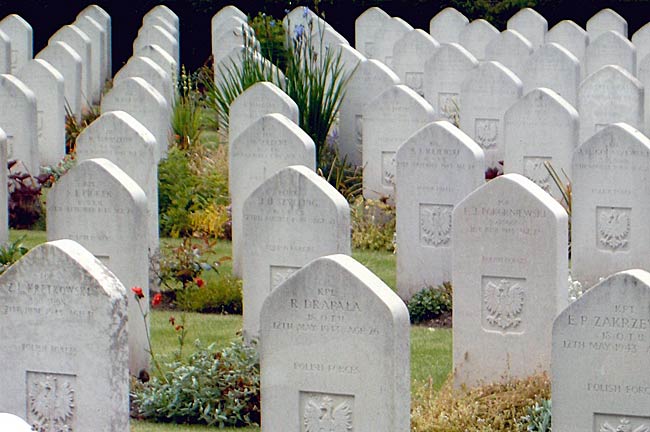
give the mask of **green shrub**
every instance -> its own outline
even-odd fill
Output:
[[[552,432],[552,422],[551,409],[552,405],[550,399],[542,399],[541,402],[537,402],[532,406],[527,408],[527,415],[522,418],[519,427],[521,432]]]
[[[256,16],[249,20],[254,31],[257,39],[260,43],[261,51],[262,56],[263,56],[282,69],[286,66],[285,34],[283,29],[282,22],[275,19],[271,16],[261,12]]]
[[[394,251],[394,239],[396,218],[395,217],[395,208],[389,204],[380,200],[375,200],[365,199],[359,195],[351,205],[352,243],[354,248],[374,250]]]
[[[418,323],[439,317],[441,314],[452,311],[452,286],[450,282],[446,282],[437,287],[428,287],[415,294],[409,301],[407,306],[409,311],[410,317],[412,323]]]
[[[255,348],[245,346],[241,340],[220,351],[215,350],[214,344],[206,348],[196,341],[197,351],[191,355],[187,362],[175,362],[167,365],[167,370],[162,377],[155,377],[133,393],[133,400],[143,418],[164,422],[208,424],[221,427],[251,425],[259,422],[260,397],[259,392],[259,359]]]
[[[215,276],[205,277],[205,285],[199,289],[188,290],[183,293],[184,297],[183,301],[181,302],[188,311],[208,313],[213,313],[242,314],[242,281],[225,272],[220,272]]]
[[[22,242],[25,238],[25,236],[21,236],[21,237],[12,242],[10,241],[3,245],[0,245],[0,274],[5,272],[4,271],[28,252],[28,248],[24,246]]]

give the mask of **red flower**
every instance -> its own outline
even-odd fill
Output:
[[[175,328],[176,331],[181,331],[179,330],[184,329],[184,326],[180,325],[177,325]]]
[[[138,286],[135,286],[131,288],[132,291],[135,295],[137,299],[145,298],[144,297],[143,289],[142,288]]]
[[[159,305],[162,301],[162,294],[160,293],[156,293],[152,299],[152,307],[155,307]]]
[[[203,287],[205,282],[201,278],[197,278],[196,277],[195,282],[199,288]]]
[[[172,326],[175,325],[175,318],[174,316],[170,316],[169,320],[168,320],[169,322]]]

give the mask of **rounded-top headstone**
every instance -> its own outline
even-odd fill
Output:
[[[345,431],[404,432],[409,430],[410,382],[409,316],[406,306],[392,290],[375,275],[351,257],[342,255],[329,255],[312,261],[268,295],[261,312],[261,341],[260,348],[263,430],[292,432],[307,431]]]
[[[31,25],[21,17],[15,14],[9,14],[0,21],[0,31],[4,32],[9,38],[11,42],[11,71],[6,73],[16,74],[27,62],[33,58],[33,31]]]
[[[162,27],[157,25],[145,26],[139,30],[138,35],[133,44],[133,54],[137,54],[143,46],[155,44],[158,45],[174,58],[174,59],[178,64],[180,60],[180,52],[178,42],[169,32]]]
[[[0,30],[0,74],[11,74],[11,60],[12,56],[11,41],[7,34]]]
[[[383,27],[391,18],[388,14],[378,7],[370,7],[355,20],[355,48],[367,58],[374,58],[374,47],[375,43],[374,36],[377,30]]]
[[[459,43],[480,61],[485,60],[485,49],[492,39],[499,35],[499,31],[494,26],[484,19],[476,19],[467,25],[461,32],[459,36]]]
[[[493,38],[485,48],[485,59],[499,62],[519,77],[521,77],[526,63],[534,51],[533,45],[521,34],[515,30],[509,29],[500,33],[497,37]]]
[[[110,15],[103,9],[97,5],[93,4],[88,6],[79,13],[76,17],[86,16],[90,17],[100,24],[106,33],[104,53],[106,53],[106,58],[104,75],[107,79],[112,76],[112,28]]]
[[[409,32],[413,30],[413,27],[405,21],[397,17],[391,17],[391,19],[384,23],[384,25],[376,30],[372,40],[374,41],[372,57],[382,62],[387,66],[392,69],[393,48],[396,42]]]
[[[159,16],[169,22],[178,30],[180,25],[180,21],[178,16],[168,7],[164,5],[157,5],[147,12],[146,16]]]
[[[556,43],[547,43],[539,48],[529,59],[525,65],[521,77],[524,87],[524,94],[541,87],[548,88],[556,92],[572,105],[575,106],[577,102],[577,94],[581,79],[581,66],[580,62],[572,53],[562,46]]]
[[[101,24],[90,16],[82,16],[75,21],[74,25],[79,28],[82,32],[88,36],[91,41],[92,85],[93,103],[99,103],[102,91],[104,87],[107,77],[107,65],[106,42],[107,32]]]
[[[615,31],[625,38],[628,38],[628,23],[623,17],[613,10],[608,8],[606,8],[599,11],[588,20],[586,24],[586,28],[590,41],[594,41],[596,39],[602,34],[608,31]]]
[[[636,75],[637,68],[636,65],[637,59],[635,46],[628,40],[617,32],[613,31],[606,31],[595,39],[591,39],[586,51],[585,67],[587,75],[592,74],[602,67],[609,65],[615,65],[627,70],[631,75]]]
[[[211,19],[211,28],[213,33],[221,33],[222,29],[221,27],[224,21],[228,21],[231,17],[235,17],[240,19],[241,21],[246,22],[248,21],[247,15],[235,6],[233,5],[228,5],[219,10]]]
[[[392,68],[403,83],[420,95],[423,95],[424,64],[430,57],[434,55],[436,50],[440,45],[434,38],[420,29],[415,29],[407,33],[394,44],[393,51]]]
[[[48,44],[58,41],[63,42],[70,46],[80,57],[82,61],[81,76],[81,82],[71,83],[81,87],[81,99],[82,107],[89,108],[92,104],[92,98],[93,94],[92,85],[93,78],[92,59],[92,44],[90,38],[77,27],[73,25],[67,25],[62,27],[48,40]]]
[[[429,26],[429,33],[440,43],[459,43],[459,37],[461,32],[469,22],[468,18],[453,7],[447,7],[434,16],[430,21]]]
[[[0,126],[6,134],[7,140],[7,158],[12,159],[17,159],[23,162],[32,175],[38,175],[40,171],[40,157],[38,149],[38,126],[37,103],[34,93],[21,81],[13,75],[3,74],[0,78]]]
[[[586,31],[574,22],[570,20],[563,20],[558,23],[546,33],[545,43],[557,43],[572,53],[580,61],[582,72],[582,77],[586,76],[584,64],[586,51],[589,41],[589,37]]]
[[[507,29],[515,30],[525,37],[532,45],[535,50],[544,44],[545,35],[548,30],[548,22],[542,15],[533,9],[529,8],[524,8],[520,10],[507,21]]]
[[[639,71],[641,67],[640,63],[645,59],[648,54],[650,54],[650,23],[645,24],[645,25],[635,32],[630,41],[634,44],[637,52],[637,76]]]
[[[650,363],[648,359],[650,335],[650,274],[640,268],[613,274],[587,291],[583,296],[570,305],[557,317],[553,326],[553,354],[551,384],[553,398],[552,413],[554,430],[565,431],[642,432],[650,429],[650,395],[647,389],[650,384],[647,374]]]
[[[145,45],[138,51],[138,55],[152,59],[155,62],[172,77],[172,82],[174,85],[174,92],[175,90],[175,84],[180,74],[180,68],[178,64],[171,55],[161,48],[160,46],[154,44],[152,45]]]
[[[142,78],[150,84],[164,97],[167,104],[171,107],[174,103],[174,95],[172,92],[173,85],[171,75],[154,61],[149,58],[141,56],[132,56],[127,62],[115,75],[113,80],[115,84],[127,78],[134,77],[138,77]]]
[[[67,107],[79,122],[81,118],[82,97],[80,84],[82,77],[82,60],[78,53],[70,47],[67,43],[58,41],[48,45],[36,55],[36,58],[44,60],[54,67],[64,78],[64,88],[65,102]]]

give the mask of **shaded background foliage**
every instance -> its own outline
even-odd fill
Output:
[[[354,19],[369,7],[378,6],[391,15],[401,17],[414,26],[428,31],[429,20],[444,7],[453,6],[465,13],[469,18],[486,17],[502,31],[509,16],[522,7],[533,7],[549,20],[549,28],[563,19],[571,19],[581,26],[596,12],[605,7],[613,8],[629,22],[629,35],[650,20],[650,0],[451,0],[443,1],[421,0],[159,0],[136,0],[128,3],[123,0],[97,0],[93,2],[104,8],[111,16],[113,21],[113,67],[115,72],[123,65],[131,54],[131,48],[143,15],[156,4],[166,4],[181,18],[181,62],[193,70],[205,63],[210,54],[210,18],[223,6],[234,4],[247,14],[254,16],[261,11],[281,19],[285,9],[306,5],[314,9],[315,3],[328,21],[353,44],[354,38]],[[34,27],[34,54],[41,50],[47,43],[48,38],[61,26],[72,22],[82,9],[94,1],[88,0],[0,0],[0,18],[11,13],[18,13]]]

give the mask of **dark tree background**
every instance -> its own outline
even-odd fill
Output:
[[[281,19],[285,11],[304,4],[314,8],[314,0],[230,0],[135,0],[131,1],[115,0],[0,0],[0,18],[12,13],[18,13],[31,24],[34,30],[34,54],[45,46],[50,36],[61,26],[73,22],[77,14],[88,5],[94,3],[105,9],[112,17],[113,51],[113,67],[116,72],[132,53],[132,44],[144,14],[155,5],[162,3],[174,10],[181,20],[181,62],[193,70],[205,63],[210,55],[210,18],[223,6],[233,4],[252,17],[261,11]],[[499,29],[505,28],[505,22],[519,7],[532,6],[549,20],[549,28],[563,19],[571,19],[583,27],[590,16],[604,7],[610,7],[623,16],[629,23],[629,36],[650,20],[650,0],[618,0],[614,1],[566,0],[454,0],[442,1],[420,0],[317,0],[319,13],[353,44],[354,40],[354,19],[370,6],[379,6],[391,15],[401,17],[415,27],[428,31],[429,20],[444,7],[453,6],[465,13],[470,19],[487,16]]]

